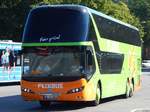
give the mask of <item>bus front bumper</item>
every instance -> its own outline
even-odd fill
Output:
[[[96,92],[93,84],[92,83],[88,83],[84,81],[82,79],[77,81],[76,81],[72,83],[63,83],[64,88],[56,88],[52,89],[48,88],[35,88],[37,84],[36,83],[32,84],[30,82],[30,86],[28,86],[26,82],[21,83],[21,96],[22,96],[24,100],[31,101],[36,101],[34,100],[43,101],[91,101],[95,100],[96,94]]]

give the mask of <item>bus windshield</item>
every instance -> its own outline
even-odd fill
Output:
[[[28,42],[26,43],[35,42],[70,42],[74,41],[77,42],[85,40],[87,38],[88,24],[89,17],[87,13],[87,11],[69,9],[61,8],[54,8],[47,7],[43,8],[38,8],[33,10],[29,15],[25,29],[23,36],[23,42]]]
[[[82,77],[86,74],[90,74],[90,70],[89,72],[86,68],[87,65],[85,51],[85,47],[63,47],[58,46],[60,47],[39,47],[25,48],[24,51],[23,77],[28,79],[29,78],[38,77],[42,78],[65,77]]]

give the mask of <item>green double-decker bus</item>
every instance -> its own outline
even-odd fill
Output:
[[[93,105],[98,105],[100,103],[101,99],[105,98],[119,95],[123,95],[126,97],[131,97],[135,91],[140,87],[141,65],[141,40],[139,34],[139,30],[135,27],[97,11],[84,6],[78,5],[44,5],[35,8],[31,10],[28,16],[25,27],[23,35],[22,47],[23,51],[23,68],[21,86],[21,94],[25,100],[34,101],[39,101],[42,106],[47,107],[51,102],[56,101],[91,101]]]

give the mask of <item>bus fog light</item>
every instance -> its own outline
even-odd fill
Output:
[[[31,93],[33,93],[31,89],[25,88],[20,89],[24,92]]]

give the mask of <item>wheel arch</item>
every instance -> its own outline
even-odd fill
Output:
[[[101,93],[101,99],[102,97],[102,84],[100,79],[98,82],[98,84],[100,88],[100,92],[101,90],[100,95]]]
[[[134,81],[134,77],[132,77],[131,82],[133,85],[133,91],[134,89],[134,85],[135,87]]]
[[[134,85],[135,87],[134,82],[134,77],[131,78],[131,80],[128,76],[127,81],[128,83],[132,83],[133,85],[133,91],[134,89]]]

